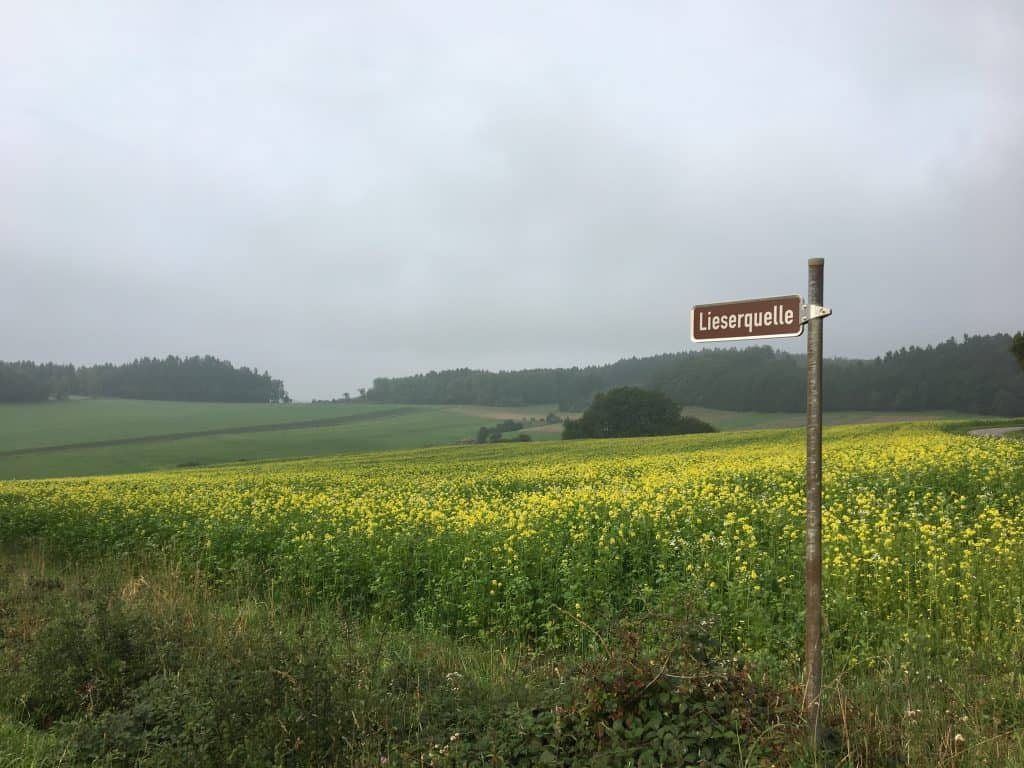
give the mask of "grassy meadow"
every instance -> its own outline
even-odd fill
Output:
[[[293,404],[283,405],[162,402],[107,399],[79,399],[56,402],[0,405],[0,480],[125,473],[178,467],[337,454],[346,452],[403,449],[445,445],[471,440],[480,426],[490,426],[509,417],[519,420],[542,419],[556,407],[494,408],[479,406],[424,406],[365,404]],[[561,430],[527,430],[533,440],[559,439]]]
[[[780,430],[664,438],[450,447],[112,477],[0,483],[0,540],[15,548],[4,556],[5,653],[0,675],[2,725],[33,749],[70,749],[81,760],[117,754],[134,763],[154,764],[188,745],[197,764],[516,765],[1024,765],[1024,442],[967,437],[937,423],[835,426],[825,430],[824,523],[826,742],[816,759],[803,746],[799,709],[803,592],[803,431]],[[233,728],[253,735],[244,743],[216,741]],[[66,683],[43,682],[53,669],[66,669]],[[85,643],[79,662],[56,661]],[[337,729],[314,728],[311,716]],[[252,701],[238,712],[229,701]]]
[[[733,431],[804,427],[805,413],[783,413],[730,411],[693,406],[688,406],[681,409],[684,415],[698,418],[714,426],[721,431]],[[945,420],[976,420],[978,415],[949,411],[832,411],[826,410],[823,415],[823,422],[826,426]]]
[[[154,438],[185,433],[208,432],[258,426],[277,426],[290,423],[314,422],[353,415],[353,406],[346,404],[290,404],[202,403],[94,398],[73,398],[65,400],[20,404],[0,404],[0,451],[4,452],[142,438]],[[359,414],[391,409],[392,406],[359,404]]]

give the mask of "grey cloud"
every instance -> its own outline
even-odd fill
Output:
[[[30,3],[13,7],[0,34],[0,325],[0,357],[96,362],[145,355],[212,353],[275,372],[298,397],[327,396],[368,384],[373,377],[462,365],[510,368],[585,363],[686,348],[691,303],[803,291],[806,258],[826,257],[827,353],[861,357],[959,334],[1017,330],[1024,241],[1024,9],[1015,2],[862,4],[652,3],[379,3],[369,4],[173,3]]]

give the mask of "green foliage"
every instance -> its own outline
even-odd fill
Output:
[[[500,654],[520,661],[495,666],[496,649],[459,644],[421,630],[408,634],[342,622],[328,606],[296,611],[262,597],[210,592],[198,578],[147,567],[147,577],[117,578],[124,562],[106,559],[89,570],[7,582],[0,599],[13,608],[0,614],[0,637],[21,637],[0,666],[0,717],[15,715],[61,737],[65,764],[122,766],[341,765],[516,765],[520,766],[727,765],[778,757],[787,731],[778,725],[797,722],[784,694],[767,683],[755,683],[741,663],[724,657],[709,634],[689,622],[650,615],[612,625],[587,654],[543,659],[526,653]],[[20,728],[21,755],[54,754],[55,741]],[[46,711],[22,705],[48,687]],[[77,623],[70,618],[80,612],[88,618]]]
[[[760,346],[741,349],[710,349],[621,360],[611,365],[575,368],[493,372],[464,369],[421,374],[409,377],[376,379],[366,396],[373,401],[432,404],[457,403],[512,405],[558,402],[561,410],[571,411],[584,409],[596,393],[624,385],[660,390],[682,405],[738,411],[801,412],[805,409],[806,369],[802,355]],[[833,410],[925,411],[946,410],[1004,416],[1024,415],[1024,381],[1007,349],[1012,341],[1008,334],[963,337],[960,342],[952,338],[933,346],[901,348],[871,360],[827,359],[823,365],[827,406]]]
[[[207,355],[181,358],[176,356],[160,359],[144,357],[123,365],[109,364],[79,367],[49,363],[39,364],[27,361],[13,362],[0,362],[0,402],[19,402],[45,400],[50,397],[59,399],[72,395],[155,400],[221,402],[288,403],[290,399],[281,381],[247,367],[235,368],[231,363]]]
[[[72,728],[79,757],[106,759],[116,764],[133,765],[141,759],[154,764],[228,765],[265,764],[325,764],[344,751],[344,737],[374,735],[357,732],[351,721],[352,671],[333,657],[325,635],[300,628],[297,632],[280,633],[253,631],[204,642],[205,661],[192,657],[189,664],[170,672],[150,676],[137,686],[121,708],[104,711],[99,717],[81,720]]]
[[[1022,369],[1024,369],[1024,333],[1019,332],[1014,335],[1011,347],[1011,351]]]
[[[507,419],[500,422],[493,427],[481,426],[477,433],[476,440],[477,444],[501,442],[506,442],[503,438],[504,433],[512,431],[518,431],[524,429],[524,423]],[[523,442],[531,440],[529,435],[521,434],[517,436],[517,441]]]
[[[620,387],[595,396],[594,400],[579,419],[564,421],[563,439],[655,436],[715,432],[712,426],[693,417],[681,417],[678,406],[664,394],[633,387]]]
[[[6,695],[18,690],[17,708],[21,709],[29,722],[45,727],[64,717],[84,714],[93,715],[122,704],[132,687],[156,672],[160,654],[154,653],[152,628],[139,617],[124,615],[119,601],[87,600],[73,605],[61,604],[55,615],[23,649],[24,654],[17,674]],[[59,588],[59,585],[44,585],[39,588]]]
[[[38,376],[33,375],[33,371],[25,363],[10,363],[0,362],[0,402],[29,402],[45,400],[51,395],[51,388],[45,380]]]
[[[446,680],[448,657],[434,652],[429,634],[419,633],[413,641],[376,632],[356,633],[328,608],[314,613],[291,612],[263,600],[210,594],[200,583],[163,570],[148,570],[149,578],[118,579],[124,561],[96,562],[93,568],[67,579],[8,581],[0,595],[0,642],[0,711],[60,736],[74,765],[354,765],[374,765],[398,745],[418,756],[420,739],[437,739],[457,712]],[[39,739],[23,738],[25,751],[36,750]],[[430,693],[426,705],[420,691]]]
[[[564,672],[558,686],[531,700],[528,707],[518,703],[480,732],[463,733],[441,753],[453,765],[471,764],[490,755],[499,755],[513,765],[588,766],[717,766],[754,765],[784,756],[799,721],[795,709],[783,693],[755,683],[740,661],[722,658],[711,636],[682,622],[672,622],[672,642],[655,648],[645,647],[643,636],[651,636],[654,625],[667,623],[665,617],[645,616],[643,624],[628,622],[616,626],[607,638],[600,638],[602,651]],[[771,733],[781,722],[788,726]]]
[[[65,740],[50,732],[45,732],[20,722],[0,711],[0,768],[50,768],[63,765],[70,766],[69,749]]]

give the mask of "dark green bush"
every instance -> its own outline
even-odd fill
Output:
[[[759,759],[777,759],[789,748],[788,734],[775,728],[781,721],[795,722],[792,708],[782,704],[785,698],[754,682],[740,661],[715,659],[712,641],[700,633],[680,631],[680,641],[671,649],[656,655],[642,648],[639,634],[621,626],[605,646],[605,653],[577,668],[562,684],[509,709],[503,718],[478,733],[460,734],[460,740],[442,747],[434,757],[446,757],[454,764],[483,764],[488,755],[500,755],[506,765],[595,766],[734,766],[745,760],[756,765]]]
[[[663,393],[627,386],[613,389],[596,395],[590,405],[578,419],[565,419],[563,426],[563,439],[600,438],[654,436],[715,432],[715,428],[699,419],[681,416],[679,406]]]
[[[197,583],[158,573],[141,589],[126,589],[114,563],[109,571],[66,590],[59,580],[35,579],[16,589],[0,582],[0,714],[49,729],[68,746],[63,764],[123,766],[367,766],[558,765],[562,766],[731,765],[740,754],[776,756],[773,726],[784,718],[765,686],[755,684],[737,661],[719,660],[717,648],[703,633],[645,617],[643,625],[617,622],[604,638],[596,633],[590,654],[543,657],[527,652],[515,662],[495,663],[500,651],[433,635],[423,628],[407,632],[347,623],[328,607],[295,609],[247,597],[216,596]]]
[[[80,722],[74,731],[78,757],[105,760],[115,765],[135,765],[142,761],[149,765],[313,765],[334,762],[345,750],[344,740],[355,735],[346,672],[335,664],[322,638],[288,638],[270,633],[259,632],[237,637],[225,647],[205,647],[204,657],[175,672],[153,676],[134,690],[126,706]]]
[[[27,720],[38,726],[46,727],[59,719],[71,716],[91,716],[122,705],[132,689],[157,671],[161,658],[153,627],[138,616],[124,614],[120,601],[100,599],[76,605],[68,603],[59,605],[57,615],[42,627],[31,643],[26,645],[22,662],[8,686],[7,696],[16,699],[24,709]]]

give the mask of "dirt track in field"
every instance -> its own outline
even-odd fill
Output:
[[[1005,436],[1007,433],[1024,430],[1024,427],[1016,426],[1018,427],[1004,427],[988,428],[971,430],[969,434],[974,436],[989,437],[993,437],[997,438]]]

